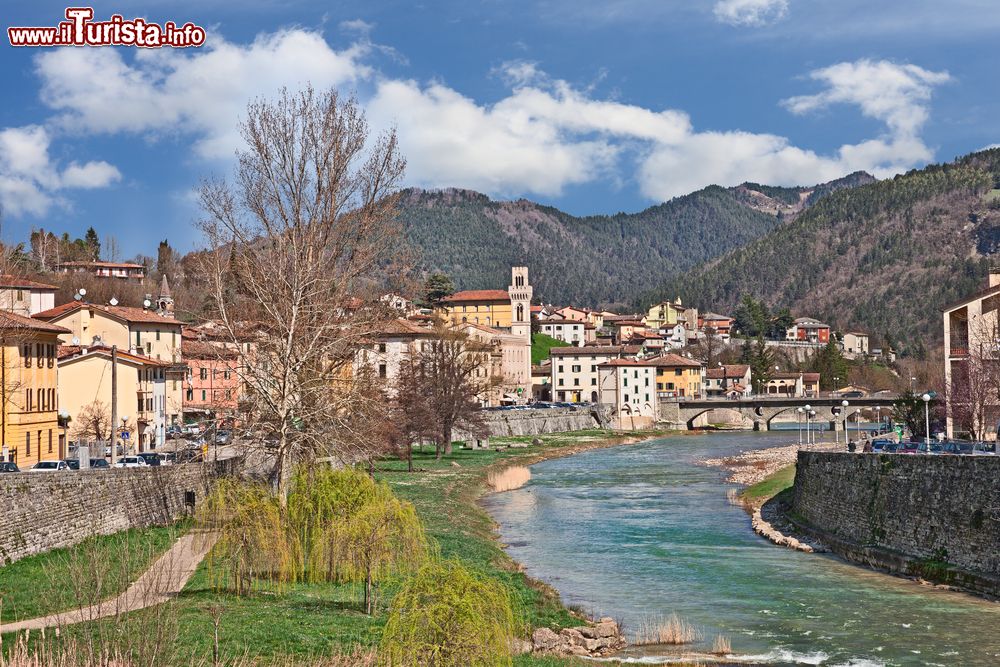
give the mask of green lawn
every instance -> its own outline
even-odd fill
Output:
[[[541,333],[536,333],[532,335],[532,365],[538,365],[543,361],[549,359],[551,347],[566,347],[570,344]]]
[[[608,440],[620,440],[629,436],[597,430],[540,436],[545,443],[526,447],[479,451],[457,449],[437,462],[431,449],[414,452],[415,473],[407,473],[405,461],[381,461],[377,473],[402,498],[414,503],[428,533],[437,543],[443,556],[460,558],[465,564],[506,583],[517,606],[525,629],[544,626],[558,628],[581,624],[560,602],[551,588],[528,579],[502,549],[494,534],[492,518],[476,502],[485,490],[485,479],[491,467],[525,464]],[[370,646],[377,644],[386,618],[386,604],[391,596],[391,585],[381,592],[380,612],[371,618],[360,611],[360,591],[353,586],[325,584],[292,584],[279,593],[259,593],[241,598],[210,589],[207,562],[203,564],[175,602],[178,654],[162,663],[186,664],[212,655],[212,608],[221,611],[220,646],[223,657],[323,656],[348,650],[355,645]],[[566,667],[584,662],[521,655],[514,663],[521,667]],[[147,610],[127,616],[137,629],[153,626],[156,612]],[[108,624],[121,622],[105,621],[101,628],[95,624],[74,628],[70,634],[107,632]],[[530,443],[532,437],[493,438],[493,446]]]
[[[746,488],[740,495],[741,499],[753,505],[760,505],[784,490],[792,487],[795,475],[795,463],[781,469],[757,483]]]
[[[131,530],[111,535],[92,537],[71,548],[54,550],[46,553],[22,559],[0,568],[0,599],[2,603],[2,617],[5,622],[37,617],[82,606],[80,601],[90,601],[95,594],[94,583],[100,579],[105,591],[121,592],[132,582],[188,528],[189,523],[180,523],[174,526]]]

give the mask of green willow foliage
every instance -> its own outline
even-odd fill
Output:
[[[506,588],[497,581],[474,573],[455,560],[432,559],[406,581],[392,603],[378,653],[380,662],[387,667],[509,667],[512,663],[512,643],[517,629],[511,601]]]
[[[223,479],[200,510],[200,523],[221,536],[212,553],[212,573],[216,586],[244,595],[259,586],[280,587],[285,583],[300,581],[363,584],[363,603],[367,614],[373,611],[377,587],[382,581],[411,571],[426,559],[429,549],[423,527],[411,503],[398,499],[384,482],[375,482],[365,473],[352,469],[333,470],[325,467],[299,468],[294,478],[286,510],[282,508],[267,486]]]

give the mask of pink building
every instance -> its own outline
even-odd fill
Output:
[[[199,334],[185,330],[182,340],[182,355],[189,369],[184,388],[183,401],[184,422],[188,423],[212,419],[220,421],[235,417],[239,401],[241,384],[238,373],[238,354],[221,343],[197,338]]]

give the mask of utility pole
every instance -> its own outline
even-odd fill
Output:
[[[111,449],[111,467],[115,466],[117,459],[117,432],[118,410],[117,399],[118,395],[117,376],[117,346],[112,344],[111,353],[111,415],[110,419],[111,433],[110,437]]]

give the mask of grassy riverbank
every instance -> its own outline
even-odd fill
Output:
[[[494,449],[477,451],[457,449],[437,462],[431,449],[414,452],[415,473],[407,473],[405,462],[390,460],[380,462],[376,474],[400,497],[414,504],[429,536],[439,544],[442,556],[458,558],[467,566],[504,582],[516,604],[526,634],[536,627],[561,628],[580,624],[550,587],[524,576],[519,565],[507,556],[497,538],[492,520],[477,502],[489,490],[485,482],[489,473],[514,465],[524,465],[593,448],[619,444],[649,437],[594,430],[542,436],[543,445],[531,445],[531,437],[493,439]],[[176,657],[169,662],[188,664],[193,656],[200,660],[212,654],[213,618],[218,618],[220,647],[222,658],[242,657],[305,659],[377,644],[386,618],[386,606],[393,587],[384,589],[378,614],[367,616],[360,610],[359,591],[353,586],[325,584],[293,584],[278,592],[262,592],[242,597],[216,592],[210,587],[207,564],[203,563],[181,595],[171,604],[176,632]],[[549,667],[575,665],[575,661],[521,656],[514,663],[523,667]],[[17,593],[24,599],[36,594],[39,588],[57,588],[58,580],[39,581],[34,579],[34,592],[26,588]],[[156,613],[151,610],[127,615],[138,630]],[[94,633],[97,627],[77,627],[67,634]],[[105,621],[104,628],[119,621]]]
[[[795,464],[791,464],[772,473],[760,481],[744,489],[739,495],[740,500],[754,507],[758,507],[776,495],[793,486],[795,475]]]

